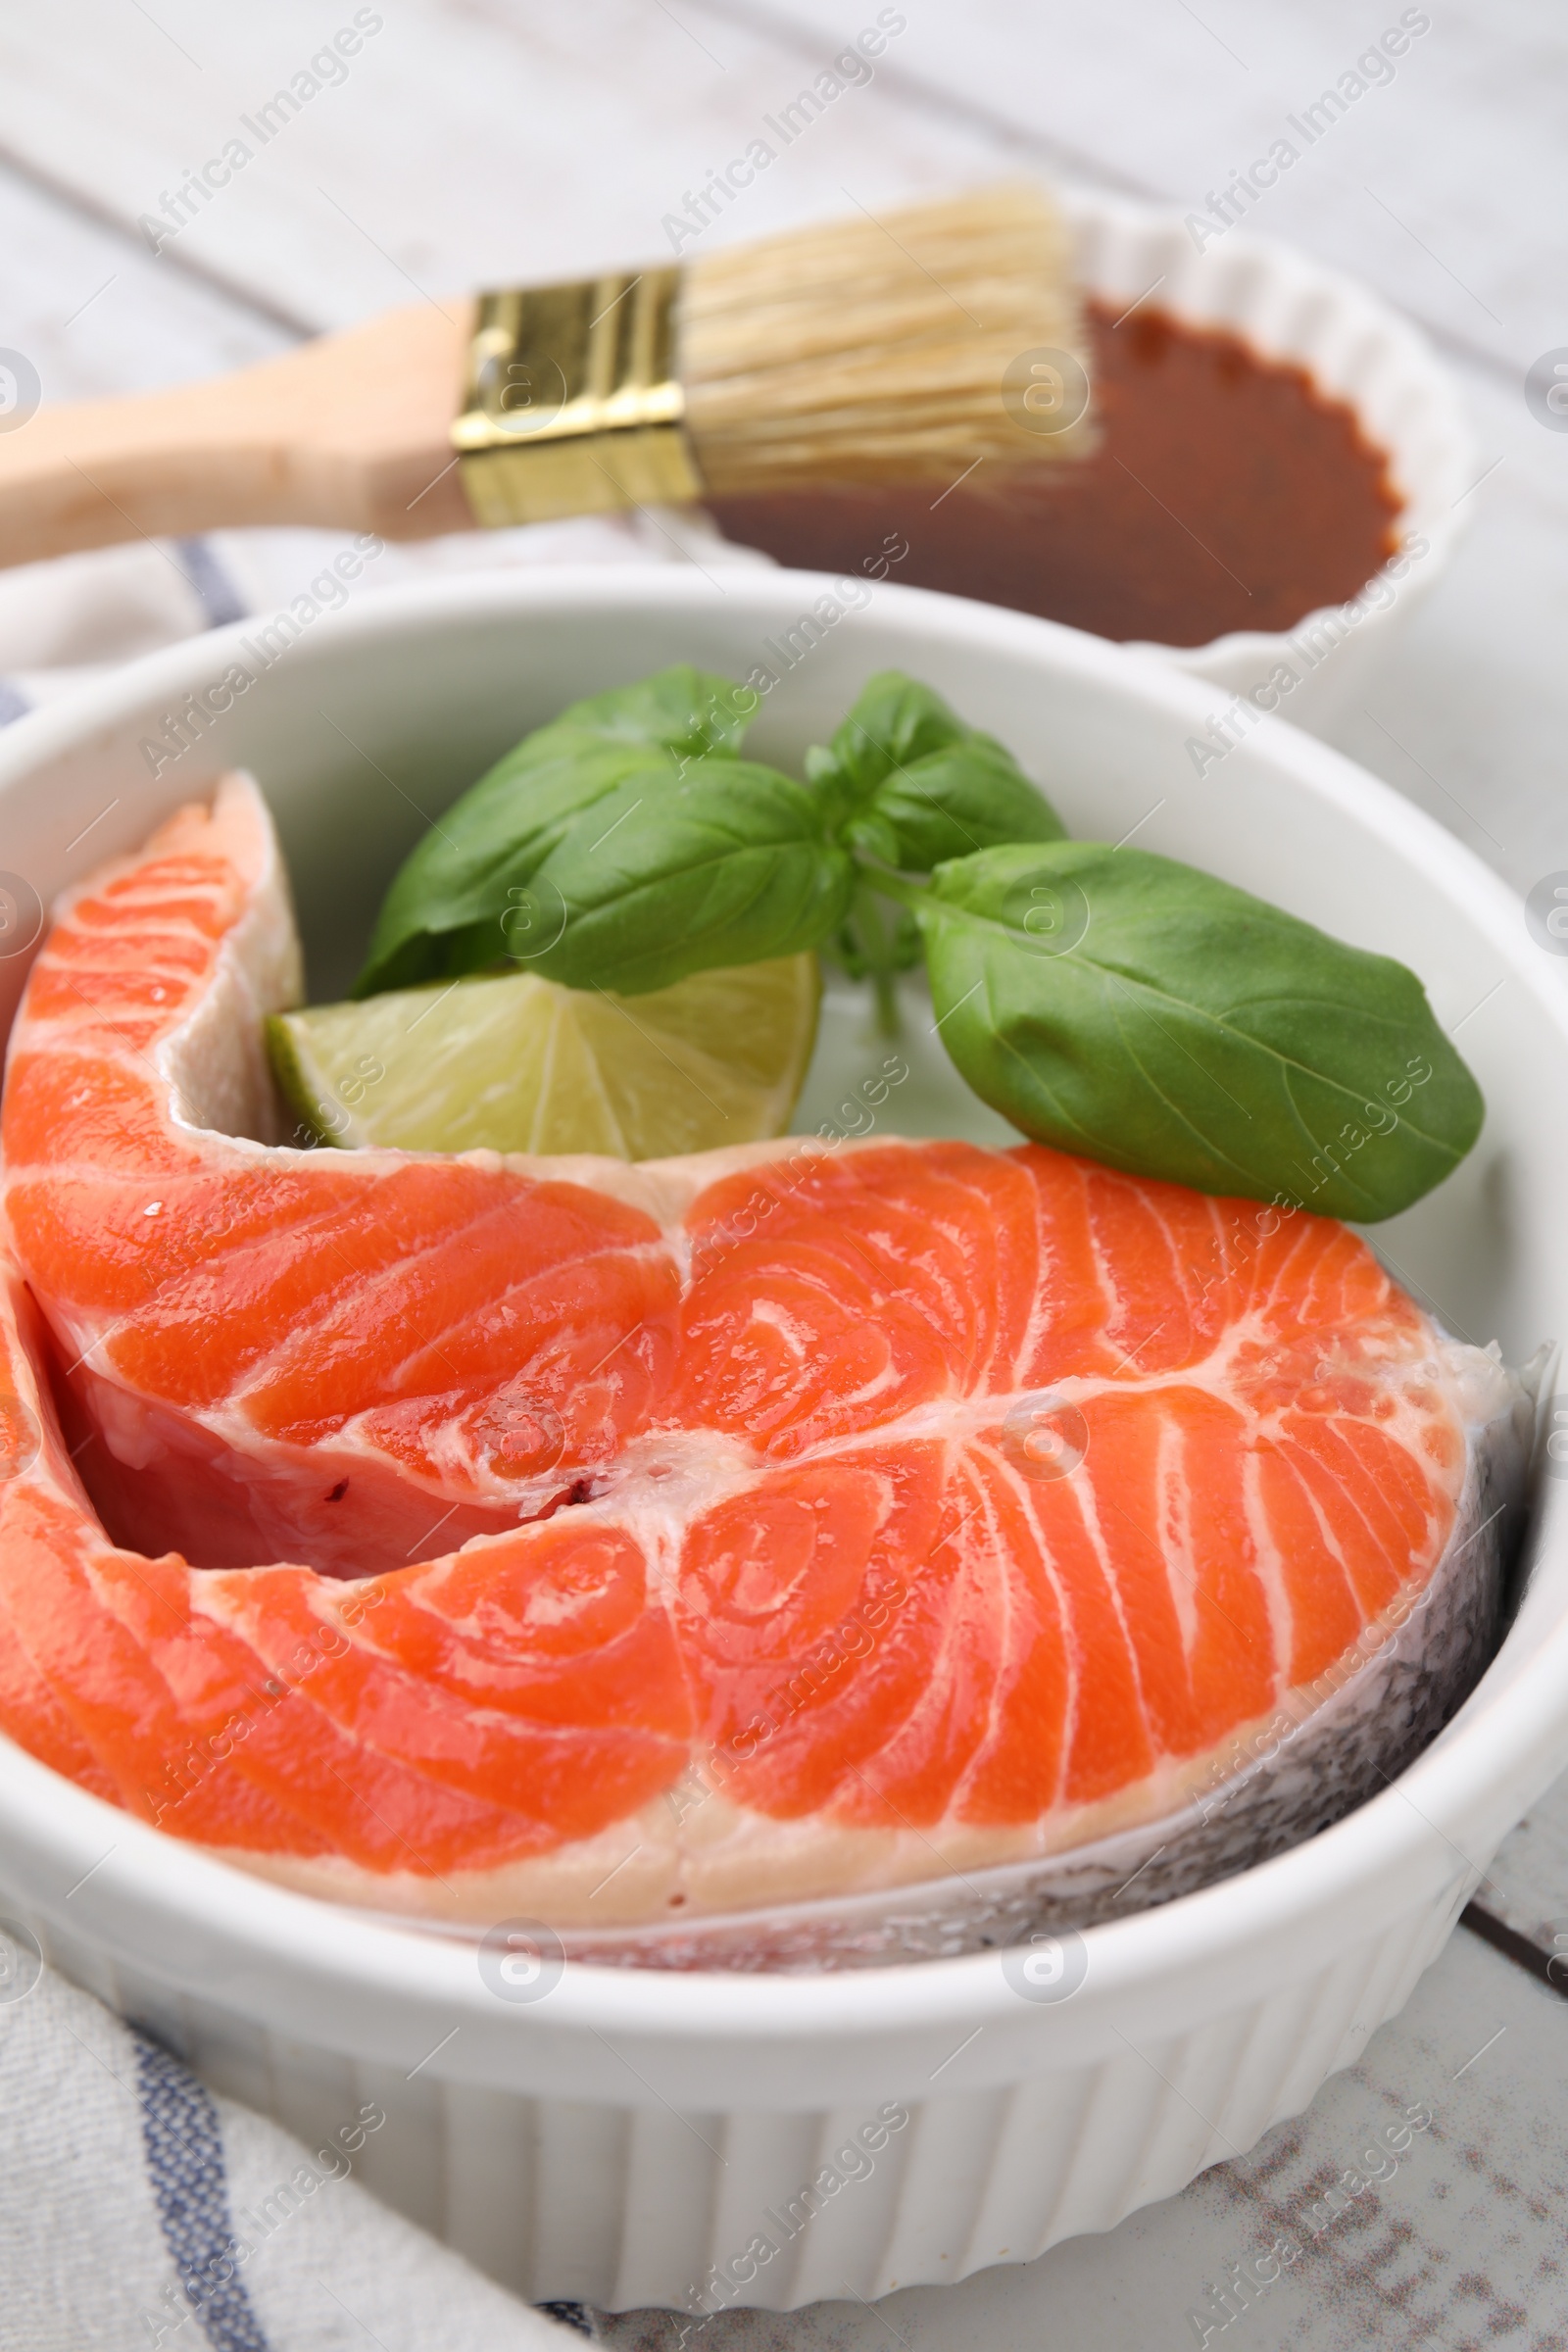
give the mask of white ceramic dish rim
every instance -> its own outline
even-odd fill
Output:
[[[1213,2015],[1245,1981],[1245,1955],[1288,1933],[1302,1973],[1344,1951],[1344,1899],[1353,1893],[1368,1935],[1410,1901],[1453,1884],[1455,1908],[1482,1873],[1466,1843],[1492,1848],[1519,1810],[1503,1787],[1543,1788],[1568,1755],[1568,1611],[1511,1662],[1504,1695],[1494,1668],[1455,1722],[1391,1788],[1310,1842],[1178,1903],[1088,1931],[1094,1962],[1081,1993],[1058,2009],[1023,2008],[992,1954],[815,1977],[681,1974],[569,1967],[546,2004],[503,2011],[481,1984],[470,1948],[285,1891],[153,1831],[6,1743],[0,1816],[8,1841],[28,1853],[38,1907],[133,1962],[144,1938],[147,1965],[213,1998],[243,1984],[245,2004],[298,2034],[301,1983],[392,2053],[407,2049],[409,2012],[470,2027],[441,2070],[461,2079],[492,2080],[524,2027],[540,2030],[554,2046],[549,2071],[588,2097],[625,2098],[624,2064],[600,2028],[631,2035],[642,2049],[775,2043],[786,2068],[770,2104],[787,2105],[789,2053],[806,2037],[849,2063],[858,2047],[912,2034],[933,2046],[978,2021],[1069,2036],[1079,2055],[1124,2040],[1108,2014],[1126,1996],[1158,1981],[1173,2007]],[[1531,956],[1514,895],[1434,820],[1317,740],[1272,717],[1253,743],[1328,808],[1352,813],[1434,885],[1463,896],[1509,975],[1568,1036],[1568,1003]],[[491,575],[385,591],[321,624],[316,643],[374,637],[393,624],[571,605],[584,612],[644,597],[700,612],[736,599],[770,623],[783,577],[793,596],[832,586],[825,574],[729,574],[721,590],[680,569],[564,568],[539,575]],[[925,591],[883,587],[912,630],[1024,655],[1046,643],[1113,694],[1152,702],[1179,719],[1198,715],[1204,690],[1157,662],[1054,624]],[[0,801],[37,765],[216,673],[247,622],[166,649],[16,723],[0,740]],[[948,2080],[954,2089],[1015,2075],[1017,2036],[1000,2033]]]
[[[1353,408],[1369,440],[1385,450],[1394,479],[1406,500],[1400,529],[1424,534],[1430,551],[1404,579],[1393,603],[1366,609],[1356,633],[1380,632],[1439,578],[1470,514],[1462,503],[1475,482],[1476,447],[1457,387],[1424,334],[1360,281],[1281,240],[1239,228],[1225,231],[1211,251],[1195,252],[1182,213],[1079,185],[1060,191],[1063,208],[1081,242],[1089,232],[1163,249],[1167,269],[1154,276],[1188,275],[1196,292],[1205,278],[1231,296],[1224,304],[1185,297],[1180,287],[1162,286],[1154,305],[1192,323],[1229,326],[1265,355],[1315,369],[1309,349],[1281,340],[1261,323],[1270,301],[1320,304],[1317,340],[1355,335],[1377,337],[1420,405],[1431,447],[1423,451],[1374,425],[1352,391],[1331,384],[1324,389]],[[1290,631],[1237,630],[1189,648],[1135,640],[1128,650],[1150,653],[1194,674],[1225,684],[1244,671],[1261,682],[1295,638],[1309,633],[1342,607],[1319,606],[1302,614]],[[1152,289],[1147,278],[1132,286],[1107,286],[1091,262],[1085,281],[1090,294],[1111,294],[1132,304]]]

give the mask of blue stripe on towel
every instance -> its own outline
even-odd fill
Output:
[[[249,610],[207,540],[193,538],[174,541],[173,550],[179,565],[202,607],[207,627],[217,627],[244,617]]]
[[[598,2341],[596,2328],[585,2307],[580,2303],[564,2301],[549,2301],[535,2307],[544,2314],[593,2341]]]
[[[134,2036],[146,2166],[166,2243],[186,2295],[195,2308],[215,2352],[270,2352],[232,2257],[238,2241],[230,2218],[219,2118],[210,2094],[181,2064],[139,2034]]]
[[[0,727],[8,724],[26,713],[31,707],[27,698],[8,680],[0,677]]]

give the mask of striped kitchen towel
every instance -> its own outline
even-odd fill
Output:
[[[374,2100],[365,2101],[319,2148],[296,2139],[238,2104],[210,2093],[173,2056],[45,1967],[14,1932],[2,1937],[9,1957],[0,1974],[0,2342],[12,2352],[565,2352],[593,2328],[575,2306],[559,2313],[577,2332],[522,2304],[368,2193],[354,2178],[358,2153],[386,2121]]]
[[[393,585],[472,571],[528,569],[559,564],[696,564],[706,570],[766,564],[768,559],[725,542],[702,514],[640,510],[633,514],[581,518],[511,530],[465,534],[408,546],[390,545],[371,534],[346,535],[297,529],[226,532],[176,542],[138,540],[125,546],[0,571],[0,727],[121,662],[230,620],[287,618],[298,625]]]

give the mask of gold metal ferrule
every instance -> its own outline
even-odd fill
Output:
[[[652,503],[691,504],[704,492],[684,428],[684,397],[674,371],[674,313],[681,272],[674,267],[552,286],[482,294],[469,354],[464,407],[452,430],[467,498],[480,524],[504,526]]]

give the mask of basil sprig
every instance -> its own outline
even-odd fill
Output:
[[[806,757],[807,775],[822,789],[834,792],[847,812],[845,839],[894,868],[925,873],[943,861],[1005,843],[1063,839],[1066,830],[1043,794],[1025,777],[1010,754],[994,738],[963,725],[935,692],[897,672],[884,672],[870,680],[826,750],[812,749]]]
[[[577,705],[524,742],[456,805],[404,865],[387,899],[358,994],[510,964],[575,987],[641,993],[704,970],[835,944],[846,966],[873,978],[886,1020],[895,1018],[894,972],[924,954],[939,1036],[973,1091],[1029,1136],[1134,1173],[1369,1221],[1396,1214],[1445,1179],[1477,1139],[1485,1112],[1481,1092],[1405,966],[1347,945],[1214,877],[1149,852],[1068,841],[1054,809],[999,742],[962,724],[935,692],[894,671],[871,679],[829,746],[808,753],[804,783],[739,756],[749,697],[723,680],[681,667]]]
[[[828,747],[807,752],[807,776],[834,796],[844,812],[843,838],[861,857],[907,872],[926,873],[941,862],[1003,843],[1056,840],[1065,832],[1054,808],[999,741],[962,723],[934,691],[894,670],[872,677]],[[908,911],[884,907],[873,876],[860,881],[833,948],[851,976],[871,978],[885,1033],[898,1034],[896,975],[920,961],[921,936]]]

